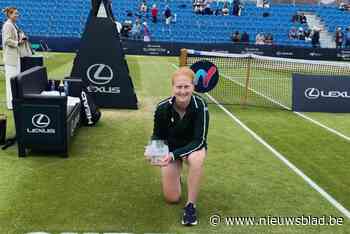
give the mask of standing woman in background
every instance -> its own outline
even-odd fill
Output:
[[[20,67],[20,45],[25,43],[26,37],[21,32],[16,24],[19,14],[18,10],[14,7],[8,7],[3,10],[3,13],[7,16],[7,21],[3,24],[2,31],[3,58],[5,67],[6,87],[6,92],[7,108],[12,110],[12,95],[10,81],[11,78],[19,74],[21,70]]]

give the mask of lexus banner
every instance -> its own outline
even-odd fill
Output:
[[[346,113],[350,112],[350,76],[331,76],[313,75],[309,75],[293,74],[293,78],[292,105],[293,111],[304,112],[339,112]]]

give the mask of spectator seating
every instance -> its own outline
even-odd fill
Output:
[[[327,7],[320,7],[318,10],[318,14],[322,19],[324,22],[326,26],[328,31],[331,32],[335,33],[335,31],[337,27],[341,27],[344,29],[350,26],[350,12],[348,11],[343,11],[339,10],[337,6],[331,6]]]
[[[302,46],[310,46],[309,43],[288,39],[288,32],[291,27],[295,26],[291,21],[292,16],[298,11],[309,11],[314,12],[320,16],[324,21],[329,31],[334,31],[336,26],[340,26],[344,27],[350,25],[350,13],[338,10],[336,6],[325,6],[302,4],[298,4],[294,6],[289,4],[272,4],[270,8],[257,8],[255,4],[251,3],[245,3],[241,16],[232,16],[198,15],[193,12],[191,0],[174,0],[170,1],[156,0],[152,1],[148,0],[149,13],[141,19],[147,21],[151,35],[151,40],[156,41],[197,42],[201,43],[205,42],[220,43],[230,42],[230,37],[232,32],[237,31],[241,32],[245,31],[250,35],[250,39],[253,44],[257,33],[272,33],[275,44]],[[76,38],[80,37],[90,10],[90,1],[82,0],[63,1],[59,0],[0,0],[0,8],[10,5],[16,6],[20,9],[22,16],[20,23],[21,27],[32,36],[55,37],[72,37]],[[115,16],[118,21],[122,22],[127,19],[135,20],[139,5],[141,1],[137,0],[113,0],[112,5]],[[168,3],[173,13],[176,14],[176,22],[169,26],[165,24],[163,14],[165,7]],[[150,10],[153,3],[157,4],[160,22],[154,25],[151,21]],[[222,2],[213,2],[210,7],[214,10],[223,6]],[[269,17],[262,17],[265,12],[269,13]],[[132,12],[133,16],[127,16],[128,11]],[[230,3],[229,7],[232,12],[232,7]],[[3,17],[0,21],[4,21]]]

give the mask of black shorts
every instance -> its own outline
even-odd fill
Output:
[[[208,148],[208,147],[206,143],[203,145],[203,146],[198,149],[194,151],[193,152],[201,150],[201,149],[205,148],[206,152]],[[172,151],[176,149],[177,148],[173,148],[169,147],[169,152],[174,152]],[[187,158],[188,155],[183,157],[177,159],[177,160],[181,160],[182,162],[183,158]]]

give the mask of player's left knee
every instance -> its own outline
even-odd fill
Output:
[[[205,148],[201,148],[203,149],[194,152],[190,154],[187,158],[189,165],[198,166],[200,167],[203,166],[206,155],[206,151]]]

